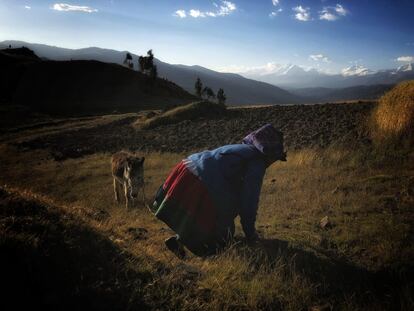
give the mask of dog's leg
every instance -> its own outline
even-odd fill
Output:
[[[118,204],[120,202],[119,197],[119,189],[118,182],[114,177],[113,179],[113,184],[115,196],[115,200]]]
[[[124,188],[125,196],[126,204],[126,208],[128,209],[130,204],[129,199],[128,192],[128,188],[126,182],[124,182]]]

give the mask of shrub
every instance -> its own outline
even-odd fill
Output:
[[[377,143],[400,143],[403,141],[412,144],[414,140],[413,132],[414,128],[414,80],[410,80],[399,84],[380,98],[378,107],[373,113],[370,128],[372,136]]]
[[[197,118],[204,117],[211,117],[222,116],[226,111],[226,107],[223,105],[210,102],[206,101],[200,101],[172,109],[165,112],[152,118],[148,119],[143,122],[138,121],[133,125],[137,128],[142,129],[150,129],[162,125],[178,123],[185,120],[193,120]]]

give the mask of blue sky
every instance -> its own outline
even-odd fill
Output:
[[[268,70],[279,64],[295,64],[306,67],[312,67],[329,72],[337,72],[356,63],[374,70],[392,68],[410,61],[414,61],[414,0],[334,0],[304,0],[298,1],[278,0],[234,0],[230,1],[214,0],[177,1],[169,0],[61,0],[54,1],[40,0],[0,0],[0,40],[14,39],[71,48],[95,46],[120,50],[127,50],[141,55],[152,47],[156,56],[163,61],[191,65],[199,65],[216,70],[239,72],[250,70]]]

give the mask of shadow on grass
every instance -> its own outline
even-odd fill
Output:
[[[273,264],[280,260],[294,272],[304,276],[318,286],[318,294],[321,299],[327,300],[334,304],[350,298],[359,305],[380,304],[382,309],[403,310],[409,310],[414,307],[413,297],[414,289],[414,266],[394,267],[379,271],[370,271],[365,268],[356,266],[343,258],[338,258],[331,254],[310,250],[306,250],[292,246],[286,241],[275,239],[263,239],[253,244],[239,243],[237,248],[244,253],[248,244],[247,252],[252,252],[256,255],[249,258],[255,258],[253,263],[259,266],[266,261]]]
[[[25,308],[32,310],[110,310],[149,309],[143,299],[143,286],[150,281],[151,275],[139,259],[124,252],[111,241],[74,217],[54,208],[35,202],[26,200],[0,189],[0,273],[3,286],[1,304],[4,310],[19,310]]]

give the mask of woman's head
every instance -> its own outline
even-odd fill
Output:
[[[283,137],[283,133],[275,128],[270,124],[266,124],[248,135],[243,139],[242,143],[252,145],[255,147],[265,156],[266,160],[270,164],[278,160],[282,161],[286,161],[286,154],[284,151],[283,143],[284,143]]]

